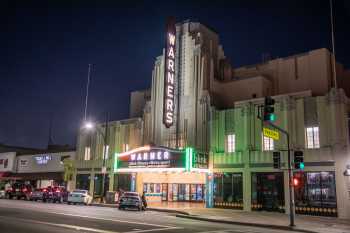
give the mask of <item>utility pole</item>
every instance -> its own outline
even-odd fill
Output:
[[[266,124],[286,135],[287,142],[288,162],[288,170],[289,192],[289,196],[290,202],[289,200],[290,209],[289,207],[290,213],[289,212],[290,220],[290,226],[293,227],[295,226],[295,205],[294,194],[293,175],[292,164],[290,152],[290,137],[289,133],[285,130],[276,125],[275,125],[268,120],[265,120],[265,114],[262,114],[261,108],[262,109],[266,107],[264,106],[259,106],[258,117],[262,122],[262,127]]]
[[[87,109],[88,103],[89,87],[90,82],[91,68],[91,64],[89,64],[88,67],[88,75],[87,79],[86,92],[85,102],[84,115],[84,121],[86,121],[87,117]]]
[[[336,67],[335,50],[335,46],[334,29],[334,25],[333,8],[333,0],[330,0],[330,14],[331,26],[332,44],[332,49],[333,57],[332,55],[333,70],[334,88],[338,89],[337,88],[336,71]]]
[[[105,197],[105,182],[107,170],[106,165],[106,159],[108,151],[107,150],[108,128],[109,115],[107,111],[106,116],[105,127],[105,131],[103,135],[104,144],[103,155],[103,161],[102,170],[103,174],[102,187],[102,199],[106,198]]]

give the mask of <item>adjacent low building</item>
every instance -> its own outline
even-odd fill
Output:
[[[0,148],[0,180],[3,185],[8,182],[15,182],[15,181],[28,183],[32,185],[36,188],[41,188],[49,186],[67,185],[67,180],[64,176],[65,170],[65,163],[75,160],[75,149],[71,148],[68,146],[51,146],[45,150],[39,149],[17,147],[1,145]]]

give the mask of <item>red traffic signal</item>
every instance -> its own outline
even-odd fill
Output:
[[[293,177],[293,183],[292,181],[293,186],[297,187],[298,185],[299,187],[300,182],[299,178]]]

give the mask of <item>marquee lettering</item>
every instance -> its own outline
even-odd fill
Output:
[[[169,21],[167,27],[166,45],[165,58],[165,66],[164,89],[163,112],[163,121],[164,125],[168,128],[172,126],[174,122],[175,98],[175,92],[174,94],[175,86],[175,82],[174,78],[175,74],[175,47],[176,37],[175,35],[176,31],[174,22]]]

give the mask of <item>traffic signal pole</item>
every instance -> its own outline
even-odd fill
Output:
[[[292,169],[292,165],[290,149],[290,138],[289,133],[285,130],[276,125],[275,125],[269,121],[264,121],[263,116],[263,114],[260,115],[261,111],[260,108],[264,106],[259,106],[259,113],[258,117],[261,121],[275,129],[286,135],[287,142],[288,160],[288,170],[289,190],[289,201],[290,209],[289,207],[290,212],[289,214],[290,218],[290,222],[289,226],[294,227],[295,225],[295,208],[294,191],[293,178]]]

